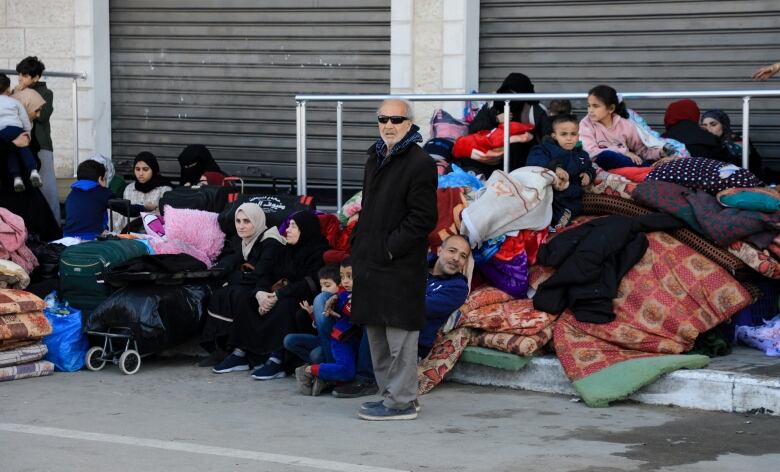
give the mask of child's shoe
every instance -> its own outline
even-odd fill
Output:
[[[32,186],[38,188],[42,186],[43,185],[42,180],[37,170],[32,170],[29,179]]]
[[[313,383],[311,391],[311,396],[318,396],[326,389],[334,385],[330,382],[328,382],[323,380],[318,377],[315,377]]]
[[[314,378],[311,373],[306,372],[306,367],[309,365],[304,365],[295,369],[295,374],[298,385],[300,391],[303,395],[312,396],[312,389]]]
[[[15,192],[22,192],[25,190],[25,186],[21,178],[22,177],[15,177],[13,183],[14,188]]]

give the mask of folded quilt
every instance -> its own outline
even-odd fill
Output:
[[[43,310],[45,305],[42,299],[31,293],[20,290],[10,289],[0,289],[0,314],[8,314],[19,313]]]
[[[0,382],[36,377],[51,375],[54,370],[54,364],[48,361],[38,361],[35,362],[19,365],[0,368]]]
[[[41,342],[39,342],[28,346],[20,347],[12,350],[0,352],[0,368],[29,363],[42,359],[48,351],[46,345]]]
[[[7,314],[0,315],[0,347],[6,342],[31,339],[37,339],[51,334],[52,328],[49,322],[42,311],[25,313]]]
[[[440,332],[429,354],[418,366],[419,394],[427,393],[442,381],[447,373],[452,370],[466,347],[472,345],[489,348],[524,356],[532,356],[538,353],[551,339],[556,316],[533,309],[532,303],[530,299],[515,300],[504,292],[492,287],[486,287],[474,291],[461,308],[461,315],[456,329],[444,334]]]

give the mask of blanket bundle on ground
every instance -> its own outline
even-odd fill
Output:
[[[19,265],[9,260],[0,259],[0,288],[24,289],[30,284],[30,278],[27,272]]]
[[[40,340],[45,336],[51,334],[53,328],[43,313],[44,304],[42,300],[34,295],[18,290],[0,289],[0,381],[47,375],[51,374],[55,368],[51,362],[41,360],[47,352],[46,346]]]
[[[25,244],[28,233],[23,219],[19,216],[0,206],[0,259],[10,260],[22,267],[28,274],[38,266],[38,262],[35,256]]]
[[[674,183],[648,181],[638,185],[631,195],[635,201],[650,208],[655,208],[683,220],[692,228],[723,247],[727,247],[732,243],[739,240],[747,240],[761,249],[767,249],[777,234],[780,227],[780,212],[770,213],[732,208],[725,208],[721,206],[716,197],[702,190],[693,190]]]
[[[457,362],[466,347],[470,345],[490,348],[523,356],[531,356],[539,352],[552,338],[553,324],[557,317],[534,309],[529,299],[516,300],[507,294],[495,288],[486,287],[473,291],[460,310],[461,316],[455,329],[445,334],[440,332],[429,354],[418,366],[419,394],[425,394],[440,383]]]
[[[456,140],[452,152],[453,157],[458,158],[470,158],[479,160],[491,151],[498,151],[495,155],[503,155],[504,139],[504,127],[501,125],[491,130],[484,130],[468,135],[460,137]],[[532,141],[533,137],[532,133],[534,129],[533,125],[517,122],[510,122],[510,143],[519,143]]]
[[[436,226],[433,231],[429,234],[428,239],[430,250],[435,253],[436,249],[451,235],[459,234],[459,230],[462,222],[461,217],[462,212],[469,205],[465,197],[464,188],[461,187],[437,188],[437,208],[438,218]]]
[[[553,171],[541,167],[527,166],[508,173],[498,170],[494,171],[488,180],[486,189],[482,195],[462,212],[461,234],[468,238],[473,247],[487,240],[496,238],[510,232],[524,229],[541,230],[549,226],[552,216],[553,184],[559,180]]]
[[[612,306],[617,317],[607,324],[594,324],[577,321],[570,312],[564,312],[556,323],[554,335],[555,350],[566,373],[585,402],[591,406],[606,406],[609,402],[625,398],[643,386],[652,382],[664,374],[680,368],[698,368],[708,365],[707,356],[679,355],[691,349],[697,336],[724,321],[753,301],[748,291],[719,266],[665,233],[648,233],[648,250],[642,258],[622,279]],[[536,287],[552,274],[551,268],[535,267],[531,275],[531,284]]]

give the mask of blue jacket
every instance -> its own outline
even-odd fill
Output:
[[[63,230],[64,237],[78,237],[88,240],[94,239],[106,228],[108,201],[115,196],[109,189],[101,186],[97,182],[89,180],[77,180],[71,187],[71,191],[65,201],[66,220]]]
[[[429,273],[427,278],[425,302],[426,306],[426,324],[419,334],[418,344],[427,347],[432,346],[437,332],[444,324],[452,313],[463,305],[468,295],[468,286],[467,279],[461,274],[456,274],[452,276],[435,276]]]
[[[580,174],[587,174],[592,182],[595,176],[595,172],[588,155],[581,147],[576,147],[570,151],[564,150],[551,137],[546,137],[541,144],[535,146],[531,149],[527,162],[527,166],[539,166],[554,170],[559,167],[567,171],[570,177],[568,188],[560,192],[554,191],[553,208],[553,216],[551,226],[556,226],[563,216],[567,209],[571,212],[570,218],[572,219],[580,214],[582,210],[582,187],[580,181]]]

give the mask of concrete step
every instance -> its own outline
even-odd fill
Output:
[[[713,359],[708,369],[690,370],[678,370],[641,389],[628,398],[633,401],[657,405],[672,405],[681,407],[714,411],[737,412],[758,412],[780,417],[780,358],[771,358],[763,355],[760,351],[737,346],[731,355]],[[566,376],[558,359],[551,355],[534,358],[523,370],[513,372],[462,362],[458,363],[447,379],[459,383],[511,388],[539,392],[577,396],[576,392]]]

